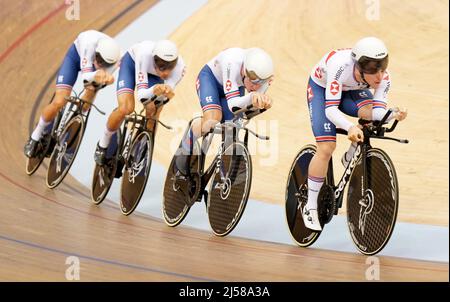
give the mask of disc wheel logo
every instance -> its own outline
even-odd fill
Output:
[[[298,202],[297,209],[300,210],[301,210],[307,200],[307,197],[308,189],[306,184],[303,184],[299,187],[298,192],[300,192],[296,194],[297,198],[297,204]]]
[[[62,160],[63,159],[65,154],[66,154],[67,146],[67,141],[66,141],[58,148],[58,152],[56,160],[56,172],[59,173],[61,172]]]
[[[133,162],[131,166],[128,169],[128,174],[129,172],[128,179],[130,183],[135,183],[135,178],[140,174],[142,170],[146,165],[146,158],[144,155],[141,160],[138,162]]]
[[[362,235],[364,236],[364,234],[366,223],[367,216],[372,212],[374,205],[374,195],[372,191],[373,190],[367,189],[364,196],[363,197],[359,202],[360,207],[359,224],[359,228],[360,230]]]
[[[100,187],[104,187],[105,186],[104,177],[105,177],[104,172],[102,167],[100,170],[99,168],[99,173],[98,175],[99,179],[99,183]]]
[[[174,176],[171,178],[172,182],[172,188],[174,192],[175,190],[175,192],[179,190],[180,186],[177,182],[177,180],[175,176]]]
[[[146,140],[141,140],[138,144],[136,149],[132,148],[133,149],[131,153],[130,158],[131,165],[127,168],[128,174],[128,181],[131,183],[135,183],[135,178],[140,175],[142,171],[147,165],[147,154],[149,147]],[[143,173],[147,173],[146,169]]]
[[[220,190],[220,195],[222,199],[222,200],[226,200],[228,197],[231,191],[231,181],[229,177],[226,177],[223,181],[222,183],[218,184],[218,186]]]

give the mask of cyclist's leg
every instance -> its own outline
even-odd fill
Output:
[[[73,86],[76,81],[78,73],[80,69],[80,58],[74,44],[73,44],[66,54],[56,79],[56,89],[54,98],[51,103],[46,105],[43,109],[38,123],[24,147],[24,153],[28,158],[35,157],[38,149],[38,142],[45,132],[50,132],[53,126],[53,121],[60,109],[64,107],[66,103],[65,98],[70,95]]]
[[[307,98],[312,128],[317,144],[317,150],[309,165],[308,172],[308,200],[304,210],[303,218],[306,227],[316,230],[321,230],[320,224],[318,220],[317,209],[318,209],[317,200],[319,192],[325,180],[328,168],[328,163],[336,147],[336,129],[334,124],[326,118],[325,109],[325,89],[316,84],[310,79],[307,90]]]
[[[353,117],[357,117],[368,120],[372,120],[372,108],[373,96],[369,88],[364,90],[359,90],[347,91],[343,93],[341,102],[339,108],[344,113]],[[351,142],[349,148],[344,154],[341,161],[344,166],[347,166],[357,148],[357,143]]]
[[[110,142],[112,135],[117,131],[124,120],[125,116],[133,112],[134,108],[135,71],[135,63],[127,51],[122,59],[117,82],[117,89],[116,93],[118,102],[118,108],[111,113],[108,119],[103,137],[100,140],[98,145],[102,148],[107,148]]]
[[[97,144],[96,149],[94,154],[94,158],[95,162],[99,165],[105,164],[107,156],[107,150],[110,149],[109,146],[112,139],[115,143],[117,142],[116,137],[116,131],[118,130],[126,115],[131,113],[134,109],[134,94],[126,92],[118,95],[118,108],[113,111],[110,115],[108,119],[104,134]],[[116,149],[115,144],[111,148]]]
[[[355,90],[343,92],[342,99],[339,108],[344,113],[353,117],[357,117],[362,118],[368,120],[372,120],[372,111],[373,95],[369,89],[362,90]]]
[[[67,102],[64,98],[70,95],[72,88],[76,81],[80,67],[80,58],[74,44],[73,44],[66,54],[57,76],[56,81],[56,87],[55,96],[52,102],[43,108],[39,123],[35,130],[33,132],[31,137],[37,141],[41,138],[45,128],[49,126],[60,110],[65,106]]]
[[[194,121],[191,128],[193,140],[194,141],[199,137],[210,131],[215,125],[224,121],[227,113],[228,108],[223,107],[225,97],[222,86],[216,80],[209,66],[205,65],[198,76],[197,83],[197,91],[199,98],[200,104],[202,108],[203,114],[201,118]],[[202,151],[206,153],[207,149]]]
[[[121,93],[118,97],[118,107],[110,115],[107,122],[106,127],[104,131],[104,134],[98,143],[98,147],[100,147],[103,151],[107,149],[113,136],[119,128],[125,118],[125,116],[133,112],[134,108],[134,94],[128,93]]]
[[[222,122],[222,109],[220,101],[220,88],[214,76],[208,66],[206,64],[199,74],[196,85],[198,95],[203,112],[203,116],[199,119],[194,120],[190,128],[182,139],[180,148],[177,152],[176,167],[182,174],[186,175],[188,171],[188,165],[193,146],[198,138],[208,131],[218,123]],[[206,153],[207,149],[202,151]]]
[[[152,102],[145,105],[146,113],[146,117],[148,118],[147,125],[147,129],[151,130],[152,129],[154,128],[155,122],[151,117],[158,119],[163,107],[164,106],[160,106],[157,110],[154,102]],[[157,76],[156,75],[148,74],[148,87],[151,87],[157,84],[163,84],[164,80]]]

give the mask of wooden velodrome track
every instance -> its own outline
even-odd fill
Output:
[[[0,14],[1,39],[0,44],[1,105],[3,116],[0,122],[0,281],[15,280],[65,280],[66,256],[79,256],[81,263],[81,280],[119,280],[202,281],[215,280],[302,281],[365,280],[366,256],[313,249],[229,237],[217,238],[210,233],[183,227],[169,228],[160,220],[138,213],[124,218],[115,204],[107,201],[100,208],[90,204],[88,190],[69,176],[61,186],[52,191],[44,187],[45,168],[29,178],[24,172],[25,160],[22,149],[40,106],[47,101],[52,92],[55,73],[68,47],[79,32],[90,28],[101,29],[113,36],[153,5],[154,1],[103,1],[81,0],[81,20],[69,22],[64,17],[65,7],[58,1],[2,0]],[[399,215],[400,220],[444,225],[448,225],[448,115],[448,70],[444,70],[448,63],[448,2],[435,1],[424,4],[408,1],[408,6],[382,0],[382,21],[390,26],[365,21],[363,4],[355,1],[344,1],[338,6],[335,1],[261,1],[253,12],[250,8],[256,1],[211,1],[171,36],[180,46],[180,50],[189,66],[189,72],[177,90],[177,98],[163,111],[163,120],[190,118],[199,108],[195,98],[194,81],[199,68],[220,49],[235,45],[244,47],[258,45],[269,50],[277,64],[276,82],[270,90],[277,103],[262,119],[279,119],[279,142],[281,147],[276,169],[258,165],[258,154],[254,158],[254,175],[253,198],[282,204],[287,169],[298,148],[311,140],[304,94],[307,75],[313,63],[331,48],[351,45],[358,38],[369,33],[384,37],[393,54],[391,71],[395,76],[392,98],[396,104],[410,107],[410,122],[399,130],[397,136],[410,138],[414,143],[408,146],[380,144],[388,149],[397,166],[403,203]],[[448,264],[428,262],[380,256],[381,280],[427,281],[448,280]],[[167,150],[171,137],[160,132],[155,158],[166,165],[170,157]],[[225,22],[223,27],[213,26],[212,22]],[[190,112],[180,111],[187,106],[194,109]],[[267,185],[270,171],[274,181]],[[430,186],[428,192],[423,189],[424,183]],[[330,16],[326,23],[321,14]],[[269,188],[263,194],[258,188]],[[175,101],[188,105],[175,106]]]

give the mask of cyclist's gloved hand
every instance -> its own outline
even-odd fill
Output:
[[[169,85],[163,84],[156,84],[153,89],[153,93],[158,96],[164,95],[166,97],[170,100],[171,99],[174,97],[174,93],[172,89]]]
[[[111,84],[114,83],[114,77],[103,69],[99,69],[96,73],[94,79],[94,81],[103,87]]]
[[[348,131],[348,139],[352,141],[353,142],[363,142],[364,138],[364,136],[362,130],[357,126],[355,125],[351,127],[350,128]]]
[[[272,101],[267,95],[255,92],[253,92],[251,98],[253,107],[257,109],[269,109],[272,105]]]
[[[94,81],[90,82],[84,80],[84,87],[88,90],[97,91],[107,86],[106,84],[102,85],[99,84]]]
[[[408,112],[406,108],[400,108],[396,107],[395,109],[394,107],[394,118],[399,121],[400,121],[404,120],[407,116]]]
[[[107,74],[107,79],[104,85],[109,85],[113,84],[115,80],[114,76],[108,73]]]

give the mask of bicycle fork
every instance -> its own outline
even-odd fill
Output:
[[[363,172],[361,178],[361,199],[357,202],[360,206],[359,220],[358,227],[360,230],[362,235],[364,235],[365,228],[367,215],[371,214],[374,204],[374,195],[372,190],[370,189],[368,176],[367,155],[367,151],[368,145],[364,144],[362,147],[362,164]]]
[[[215,172],[220,175],[220,179],[221,179],[220,183],[216,183],[215,189],[219,189],[220,190],[220,194],[222,199],[226,199],[228,196],[231,190],[231,181],[227,172],[225,169],[222,158],[223,154],[223,143],[220,148],[215,167]]]

